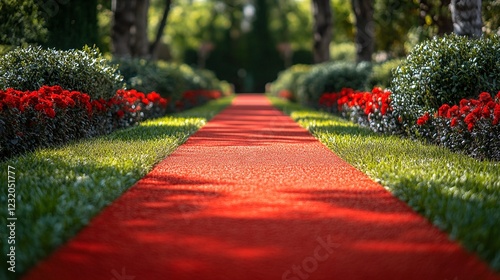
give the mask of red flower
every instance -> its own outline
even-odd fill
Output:
[[[117,113],[118,118],[123,118],[124,114],[124,111],[122,110],[118,110]]]
[[[492,99],[491,95],[487,92],[481,92],[479,96],[479,100],[485,104],[491,101],[492,101]]]
[[[500,121],[500,104],[497,104],[494,109],[493,115],[494,115],[493,125],[497,125]]]
[[[475,113],[471,113],[467,115],[464,120],[465,122],[468,126],[468,130],[471,131],[472,131],[473,127],[474,127],[475,123],[477,120],[475,115],[473,114]]]
[[[53,118],[55,117],[56,113],[54,109],[50,107],[46,107],[44,110],[45,113],[48,117]]]
[[[460,107],[465,107],[469,105],[469,100],[465,99],[462,99],[459,104],[460,104]]]
[[[450,125],[451,127],[455,127],[456,126],[458,121],[456,117],[452,118]]]
[[[35,110],[40,111],[44,110],[45,107],[43,103],[40,103],[35,106]]]
[[[441,117],[447,117],[449,109],[450,109],[450,106],[447,104],[445,104],[441,106],[438,110],[438,116]]]
[[[143,104],[148,105],[149,105],[150,101],[146,98],[142,98],[141,101]]]
[[[159,101],[161,98],[160,94],[157,93],[153,91],[154,92],[151,92],[146,96],[150,101],[155,103]]]
[[[497,103],[498,101],[500,104],[500,90],[495,97]]]
[[[422,125],[426,124],[429,121],[430,117],[429,113],[427,111],[424,115],[417,119],[417,124],[421,126]]]
[[[447,115],[446,117],[449,118],[458,116],[459,112],[459,107],[456,105],[453,106],[448,110]]]
[[[470,112],[471,108],[468,106],[464,106],[460,108],[460,114],[468,114]]]
[[[484,106],[482,110],[482,117],[485,118],[490,118],[491,114],[491,112],[489,108],[490,107]]]
[[[478,100],[472,99],[468,102],[473,106],[477,106],[480,105],[481,102]]]
[[[166,108],[167,106],[167,100],[163,98],[162,97],[159,101],[159,104],[162,108]]]

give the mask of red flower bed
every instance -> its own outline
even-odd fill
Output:
[[[353,121],[365,126],[367,126],[378,132],[389,132],[395,125],[391,117],[392,108],[391,107],[390,91],[376,87],[370,92],[355,91],[355,90],[348,88],[343,88],[339,93],[326,93],[321,96],[319,101],[320,107],[326,108],[330,111],[337,112]]]
[[[440,118],[445,120],[449,120],[450,127],[456,127],[462,125],[467,126],[467,131],[472,132],[479,122],[483,122],[494,127],[500,123],[500,92],[496,95],[494,100],[491,96],[490,93],[484,92],[480,94],[478,99],[462,99],[459,104],[451,106],[447,104],[442,105],[434,115],[434,118]],[[429,122],[430,116],[428,112],[427,112],[417,120],[417,125],[423,125]]]
[[[14,155],[38,147],[50,146],[65,143],[71,140],[99,135],[108,133],[115,129],[130,126],[141,120],[161,116],[166,113],[167,101],[158,94],[154,92],[146,94],[132,90],[118,90],[115,96],[108,100],[100,99],[94,100],[87,94],[75,91],[64,90],[59,86],[43,86],[37,91],[21,91],[10,88],[6,90],[0,90],[0,158]]]
[[[477,99],[464,99],[457,105],[444,104],[433,114],[426,112],[416,120],[416,129],[411,131],[410,137],[424,138],[430,142],[442,145],[456,151],[462,152],[477,158],[500,160],[500,92],[493,98],[488,92],[482,92]],[[374,131],[392,134],[403,134],[400,122],[392,114],[390,92],[375,87],[371,92],[360,92],[345,88],[339,93],[326,93],[322,95],[319,101],[321,107],[325,108],[332,112],[336,112],[356,123],[369,127]]]
[[[428,137],[432,141],[458,151],[464,152],[478,158],[500,160],[500,92],[493,98],[490,93],[482,92],[477,99],[463,99],[456,105],[443,104],[434,114],[426,113],[417,120],[417,123],[421,134]]]

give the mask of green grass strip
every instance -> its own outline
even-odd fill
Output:
[[[397,137],[377,134],[348,121],[330,114],[309,109],[275,98],[270,98],[274,105],[289,115],[335,153],[379,183],[424,216],[439,228],[447,232],[452,240],[456,240],[469,250],[475,252],[482,258],[487,261],[494,270],[500,271],[500,162],[479,161],[464,155],[451,152],[444,148]]]
[[[2,223],[1,237],[2,251],[0,279],[8,279],[17,278],[40,260],[77,233],[93,217],[151,170],[155,164],[162,160],[217,113],[230,104],[232,98],[224,98],[182,113],[145,122],[138,126],[118,131],[106,136],[77,142],[55,149],[44,149],[0,163],[0,180],[2,187],[0,198],[2,208],[0,212]],[[15,193],[16,197],[15,214],[17,218],[15,232],[16,260],[16,274],[7,271],[5,258],[11,245],[7,244],[8,234],[5,227],[8,215],[7,206],[7,180],[8,166],[15,167]]]

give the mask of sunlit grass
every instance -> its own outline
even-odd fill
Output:
[[[218,112],[231,103],[231,98],[225,98],[179,114],[149,121],[128,129],[117,131],[107,136],[76,142],[60,148],[50,149],[43,149],[0,163],[0,182],[7,182],[7,166],[15,167],[16,189],[16,267],[15,276],[4,268],[0,273],[0,279],[16,278],[80,230],[90,219],[152,169],[154,165],[164,158],[196,131]],[[0,212],[1,221],[7,221],[7,187],[1,191],[0,201],[4,208]],[[6,231],[1,230],[2,252],[7,252],[8,245]]]
[[[302,126],[308,130],[335,153],[385,187],[431,221],[436,226],[449,233],[450,238],[463,244],[468,250],[476,252],[496,270],[500,271],[500,162],[481,161],[455,153],[443,148],[393,136],[380,135],[340,118],[326,113],[304,108],[280,99],[272,98],[273,104],[288,114]]]

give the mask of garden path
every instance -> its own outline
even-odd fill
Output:
[[[229,279],[233,280],[256,279],[488,279],[499,279],[474,255],[466,252],[459,246],[379,185],[338,157],[288,117],[272,107],[263,95],[239,95],[230,106],[217,116],[162,162],[150,173],[92,220],[89,226],[26,275],[25,279],[129,279]]]

